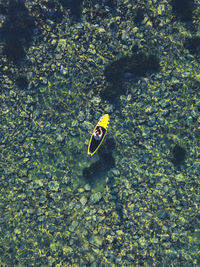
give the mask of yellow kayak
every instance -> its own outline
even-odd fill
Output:
[[[109,116],[110,115],[106,114],[102,116],[97,124],[94,129],[89,142],[88,149],[88,154],[92,156],[98,149],[102,143],[106,135],[107,130],[109,122]],[[102,135],[101,138],[96,137],[95,134],[96,130],[98,131],[102,131]]]

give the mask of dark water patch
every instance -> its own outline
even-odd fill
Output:
[[[18,40],[17,39],[13,40],[14,39],[8,37],[6,40],[5,44],[3,48],[3,54],[7,56],[7,58],[15,63],[17,63],[23,59],[24,59],[26,54],[25,53],[24,47],[23,47],[22,43]]]
[[[182,21],[187,22],[192,21],[193,11],[194,5],[194,1],[192,0],[171,0],[172,10]]]
[[[138,53],[139,49],[138,45],[136,43],[132,48],[132,53]]]
[[[8,6],[7,8],[7,12],[6,19],[1,30],[1,34],[5,43],[3,50],[3,53],[11,60],[15,63],[16,63],[21,60],[25,57],[25,52],[24,47],[28,47],[32,38],[33,30],[34,32],[35,24],[34,19],[30,16],[29,15],[28,11],[24,4],[24,1],[20,0],[16,0],[14,1],[10,1]]]
[[[124,79],[124,75],[125,73],[129,73],[133,74],[134,77],[138,77],[145,76],[147,73],[152,72],[156,72],[158,71],[160,67],[158,58],[154,55],[149,55],[142,53],[138,53],[131,56],[132,57],[124,56],[113,62],[112,62],[105,67],[104,74],[108,83],[108,86],[102,91],[101,96],[104,99],[106,99],[112,102],[114,101],[116,97],[123,93],[122,90],[122,84]]]
[[[59,0],[59,1],[63,7],[64,8],[69,9],[73,18],[74,19],[78,21],[80,20],[82,12],[82,4],[83,0]]]
[[[179,166],[177,165],[183,164],[186,158],[186,150],[182,147],[179,145],[175,145],[173,149],[172,150],[172,162],[175,164],[173,165]]]
[[[195,37],[191,38],[188,38],[184,43],[184,48],[188,49],[190,53],[194,55],[196,54],[200,54],[200,37]]]
[[[6,1],[2,1],[0,4],[0,15],[6,15],[7,13],[7,11],[8,1],[4,0]]]
[[[109,25],[110,29],[114,32],[116,32],[118,28],[115,22],[111,22],[113,23],[109,23],[111,24]]]
[[[143,21],[144,17],[144,10],[140,8],[139,7],[136,11],[136,14],[134,18],[134,21],[137,25],[137,23],[141,23]]]
[[[56,8],[56,4],[53,0],[49,0],[49,1],[43,4],[49,9],[55,9]]]
[[[40,11],[42,14],[43,19],[45,20],[49,19],[52,20],[57,23],[61,22],[63,18],[63,12],[61,10],[60,6],[57,2],[53,0],[49,0],[49,1],[43,3],[43,7]]]
[[[83,176],[87,181],[90,184],[94,184],[96,179],[97,180],[98,180],[102,178],[104,179],[105,178],[108,171],[115,166],[115,161],[112,155],[112,153],[101,153],[100,158],[99,160],[94,163],[91,164],[90,167],[84,169],[83,172]]]
[[[20,75],[22,76],[18,76],[15,80],[16,85],[20,88],[18,89],[24,89],[28,87],[28,81],[26,77],[27,76]]]
[[[116,7],[116,2],[112,0],[104,0],[104,5],[109,7],[112,8]]]
[[[98,181],[98,182],[103,179],[105,180],[106,175],[109,170],[115,166],[115,160],[112,155],[112,151],[115,147],[115,144],[113,139],[107,139],[103,147],[104,148],[98,148],[101,149],[97,152],[99,155],[99,160],[91,164],[90,167],[84,168],[83,171],[83,176],[85,179],[88,184],[93,185]]]
[[[84,168],[83,171],[83,177],[87,180],[85,181],[89,182],[91,185],[92,183],[91,179],[97,179],[99,175],[99,174],[103,172],[103,167],[100,161],[98,161],[96,162],[91,164],[90,167]]]
[[[104,149],[100,150],[99,151],[99,156],[102,157],[104,153],[112,153],[115,149],[115,142],[113,138],[106,138],[105,142],[104,143],[102,148]]]

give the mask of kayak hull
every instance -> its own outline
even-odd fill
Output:
[[[110,115],[106,114],[102,116],[97,124],[94,129],[89,142],[88,149],[88,155],[92,155],[91,156],[95,154],[101,145],[103,141],[105,138],[109,122],[109,116]],[[94,134],[95,130],[99,128],[100,126],[103,132],[103,135],[101,139],[102,140],[97,140],[94,138]]]

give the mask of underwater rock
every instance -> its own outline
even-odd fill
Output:
[[[91,122],[85,121],[81,124],[81,127],[83,130],[90,131],[92,130],[94,126],[92,125],[94,124],[89,123]]]
[[[148,123],[147,121],[148,126],[152,127],[153,126],[155,125],[156,121],[156,116],[154,113],[153,115],[148,117]]]
[[[199,115],[199,111],[197,107],[194,107],[191,112],[191,115],[192,117],[197,119]]]
[[[140,237],[142,238],[139,238],[139,244],[143,247],[147,246],[148,243],[147,242],[145,238],[144,237]]]
[[[120,176],[120,171],[116,168],[114,168],[110,170],[114,176]]]
[[[92,194],[90,198],[90,203],[92,204],[96,204],[101,200],[102,196],[101,192],[97,192],[97,193]]]
[[[194,167],[194,168],[200,171],[200,162],[196,161],[196,163],[195,161],[193,165]]]
[[[159,103],[162,108],[167,108],[165,107],[169,106],[169,100],[165,99],[161,99],[161,101]]]
[[[159,243],[159,239],[155,237],[154,236],[151,240],[152,243],[154,244],[158,244]]]
[[[157,214],[158,218],[162,220],[166,218],[166,214],[165,210],[161,209],[163,210],[159,210]]]
[[[108,113],[109,114],[113,112],[113,105],[111,104],[107,104],[105,108],[104,109],[105,113]]]
[[[91,190],[91,186],[88,184],[87,183],[84,187],[84,188],[86,191],[90,191]]]
[[[8,4],[7,10],[8,10],[5,23],[3,24],[2,31],[2,36],[5,41],[5,45],[3,51],[3,52],[8,58],[9,59],[16,63],[21,60],[25,57],[25,53],[24,46],[28,47],[31,41],[33,32],[34,32],[35,27],[35,23],[33,17],[30,16],[28,11],[24,3],[24,1],[18,0],[12,0],[14,1],[9,1],[9,6]]]
[[[165,192],[167,193],[169,190],[169,189],[168,185],[164,185],[164,189],[163,187],[164,191]]]
[[[83,122],[85,118],[85,115],[83,111],[80,111],[77,118],[79,122]]]
[[[176,181],[179,182],[185,181],[185,178],[183,174],[179,174],[175,176]]]
[[[58,191],[59,187],[59,183],[56,181],[50,181],[48,184],[49,189],[52,191]]]
[[[140,129],[142,132],[142,136],[146,139],[150,138],[150,135],[151,131],[149,127],[141,127]]]
[[[103,239],[99,236],[94,236],[94,235],[90,237],[89,242],[94,245],[98,247],[101,247],[102,245]]]
[[[76,229],[78,225],[78,222],[74,221],[73,221],[69,227],[69,231],[74,232]]]
[[[118,59],[117,60],[112,62],[105,67],[104,74],[108,83],[108,85],[101,93],[101,97],[108,100],[113,101],[119,95],[123,93],[122,90],[122,83],[124,79],[124,75],[125,73],[129,73],[134,74],[135,77],[139,77],[144,76],[149,72],[158,72],[160,68],[159,62],[158,58],[154,55],[150,54],[151,55],[148,55],[144,53],[136,53],[138,54],[134,54],[131,56],[123,56]]]
[[[47,198],[46,197],[42,195],[41,197],[40,195],[39,202],[42,203],[43,203],[47,201]]]
[[[62,143],[64,141],[65,137],[64,135],[58,134],[56,138],[56,141],[60,143]]]
[[[87,204],[87,199],[84,195],[82,198],[81,196],[80,203],[83,205],[81,206],[85,206],[86,202]]]
[[[81,193],[83,193],[85,191],[84,188],[80,187],[79,189],[78,187],[78,192]]]
[[[45,217],[44,216],[40,216],[36,219],[40,222],[44,221]]]
[[[33,187],[31,188],[38,189],[40,188],[43,187],[43,181],[41,180],[35,180],[33,184]],[[35,184],[34,185],[34,183],[35,183]]]
[[[101,99],[100,97],[94,97],[90,100],[96,108],[100,105]]]
[[[64,175],[63,181],[66,185],[70,185],[71,183],[71,179],[69,177],[65,176]]]

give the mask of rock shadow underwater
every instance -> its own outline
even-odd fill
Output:
[[[83,0],[59,0],[60,4],[64,7],[62,8],[69,9],[73,20],[76,21],[80,21],[82,12],[82,4]]]
[[[119,217],[119,220],[124,220],[123,213],[123,209],[120,203],[120,197],[118,196],[118,192],[114,189],[113,185],[115,184],[115,178],[111,176],[110,178],[109,174],[109,170],[115,167],[115,160],[113,156],[112,157],[112,152],[115,148],[115,144],[114,139],[111,138],[106,140],[104,147],[98,151],[99,155],[99,160],[93,163],[88,167],[83,170],[83,176],[86,182],[92,186],[94,188],[98,180],[99,181],[103,184],[105,183],[105,179],[108,174],[109,178],[108,184],[111,190],[110,194],[111,200],[114,203],[116,211]]]
[[[196,37],[189,38],[188,37],[184,43],[184,48],[188,49],[190,53],[190,54],[195,55],[200,55],[200,37],[196,36]]]
[[[181,166],[179,165],[184,164],[186,157],[186,150],[182,147],[179,145],[177,144],[173,147],[172,152],[172,163],[176,166]]]
[[[173,0],[171,1],[172,9],[173,13],[178,17],[179,17],[181,21],[186,22],[192,22],[193,11],[194,7],[194,1],[192,0]]]
[[[139,78],[147,75],[147,73],[154,72],[158,72],[160,68],[159,60],[155,55],[151,54],[148,55],[144,53],[140,52],[131,56],[123,56],[115,61],[112,62],[105,67],[104,74],[106,78],[108,85],[101,93],[100,95],[102,99],[107,100],[109,100],[113,104],[117,97],[124,93],[122,88],[123,82],[125,78],[127,75],[133,78],[134,81],[137,81]]]
[[[3,49],[3,53],[8,59],[12,61],[16,64],[25,58],[25,47],[29,47],[35,27],[35,23],[33,17],[30,16],[26,7],[24,1],[20,1],[14,0],[16,1],[10,1],[8,5],[4,7],[3,12],[6,17],[6,19],[1,29],[1,36],[5,43]]]
[[[112,139],[106,139],[105,143],[99,148],[98,152],[99,160],[98,160],[90,165],[90,166],[83,169],[83,176],[86,182],[92,186],[95,186],[96,182],[101,180],[102,182],[102,178],[104,181],[108,171],[115,166],[115,160],[113,156],[112,157],[112,152],[115,148],[115,144],[114,139],[110,138]]]

